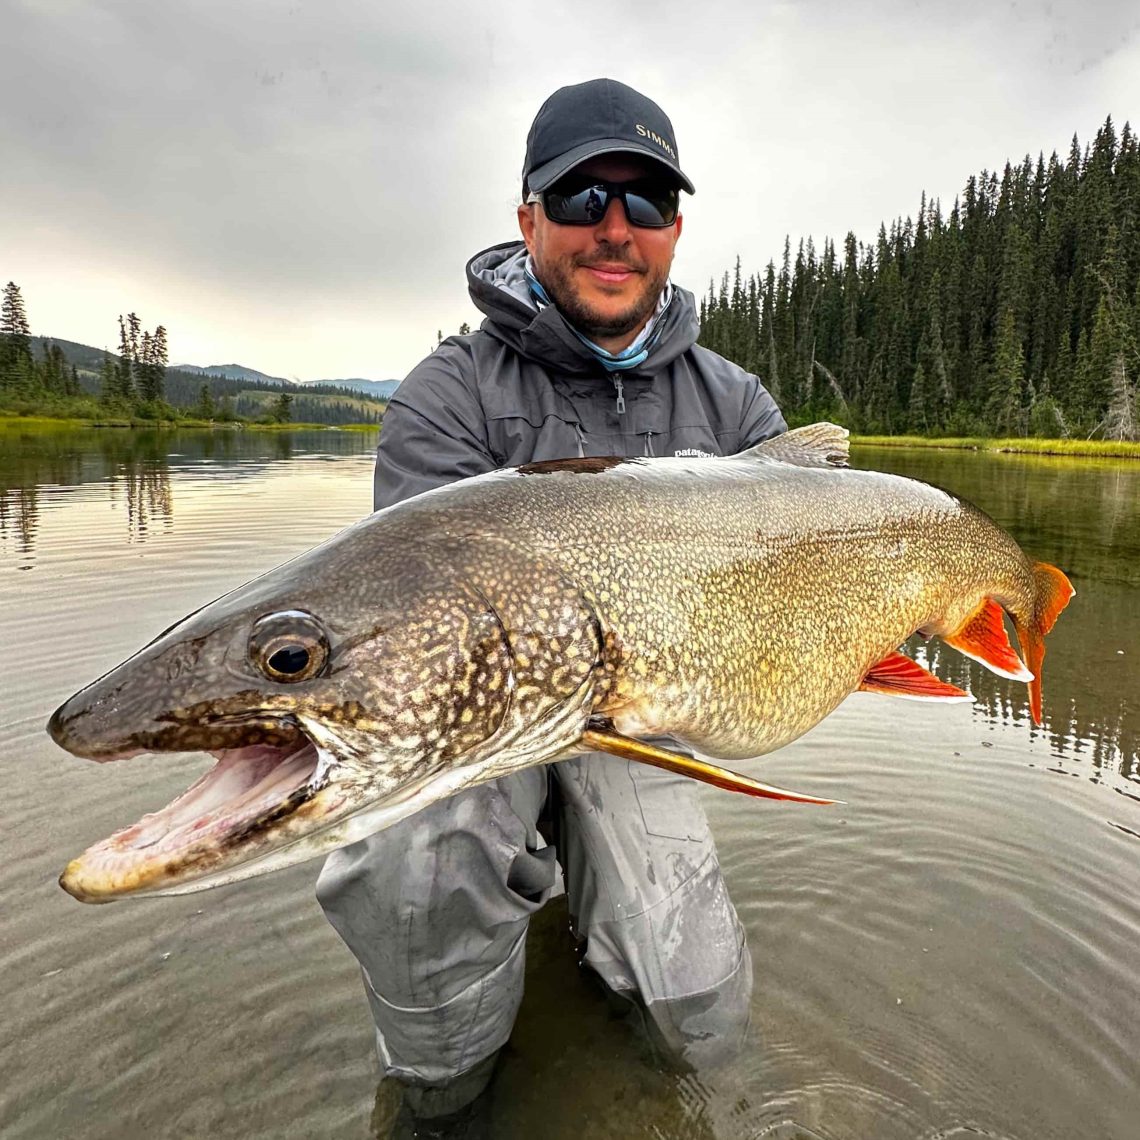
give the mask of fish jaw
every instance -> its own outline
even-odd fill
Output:
[[[70,862],[59,879],[61,887],[80,901],[101,902],[138,894],[162,893],[167,887],[232,873],[234,868],[309,839],[372,800],[384,796],[413,775],[430,769],[432,761],[387,749],[362,726],[329,727],[303,713],[282,715],[251,709],[244,722],[216,726],[217,736],[200,747],[215,757],[215,765],[174,801],[94,845]],[[57,742],[79,757],[103,761],[125,759],[143,752],[168,753],[186,751],[176,733],[167,747],[98,747],[88,756],[83,735],[66,731],[75,719],[57,714],[53,721]],[[209,735],[210,726],[200,726],[194,732]]]
[[[219,751],[214,768],[166,807],[94,845],[67,866],[59,883],[80,902],[107,902],[126,897],[190,893],[250,878],[314,858],[379,831],[464,788],[579,752],[581,736],[595,701],[594,672],[588,669],[576,688],[540,711],[520,701],[491,736],[449,759],[381,749],[366,727],[331,723],[303,712],[282,719],[278,732],[290,741],[284,745],[264,744],[265,715],[251,718],[251,731],[258,743]]]
[[[170,805],[98,843],[69,864],[59,882],[80,901],[97,902],[137,895],[179,893],[243,879],[320,855],[381,829],[464,787],[549,759],[578,741],[592,707],[601,668],[598,630],[573,595],[552,596],[563,584],[554,577],[542,593],[504,599],[518,608],[505,624],[494,604],[479,592],[461,614],[449,611],[450,641],[439,637],[417,657],[414,636],[379,662],[365,642],[348,639],[337,670],[299,686],[262,685],[233,664],[245,658],[249,622],[219,629],[215,639],[196,651],[193,671],[184,666],[186,639],[178,629],[71,698],[52,716],[48,728],[57,744],[78,757],[109,762],[141,753],[209,752],[216,767]],[[445,609],[433,594],[420,601],[415,615],[423,626],[440,627]],[[521,572],[511,580],[533,582],[537,574]]]
[[[261,745],[221,752],[214,768],[169,805],[91,847],[67,866],[59,881],[64,890],[81,902],[100,903],[127,897],[182,895],[240,881],[319,857],[393,825],[454,793],[520,769],[574,755],[589,714],[592,692],[585,685],[539,723],[509,727],[458,762],[432,769],[369,753],[367,736],[300,717],[306,734],[306,744],[277,750]]]
[[[305,736],[282,748],[261,743],[216,751],[214,767],[168,805],[117,831],[70,862],[59,879],[62,888],[82,902],[103,902],[134,894],[151,893],[165,884],[205,875],[272,844],[281,844],[289,833],[302,834],[335,809],[336,800],[320,750]]]
[[[498,775],[503,763],[502,758],[491,758],[483,762],[452,768],[415,779],[385,799],[363,805],[351,814],[341,816],[280,846],[267,844],[261,853],[251,855],[248,849],[242,861],[210,870],[200,870],[191,877],[167,876],[145,885],[96,896],[76,894],[64,881],[75,862],[60,880],[65,889],[83,902],[108,902],[121,897],[153,897],[191,894],[239,882],[325,856],[334,851],[394,825],[440,800]]]

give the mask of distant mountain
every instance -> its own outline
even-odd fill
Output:
[[[38,358],[43,354],[45,344],[50,343],[58,346],[63,351],[68,363],[75,365],[80,374],[89,373],[97,377],[101,368],[105,350],[55,337],[33,336],[31,340],[34,355]],[[113,353],[107,353],[113,361],[119,358]]]
[[[400,380],[374,380],[355,378],[348,379],[331,379],[307,382],[349,389],[362,392],[380,399],[387,400],[400,384]]]
[[[283,378],[270,376],[254,369],[234,363],[223,365],[199,366],[191,364],[178,364],[170,366],[176,370],[210,377],[249,381],[261,384],[292,386],[293,382]]]
[[[331,424],[379,422],[388,395],[399,382],[353,379],[297,383],[236,364],[203,366],[180,364],[166,368],[165,393],[167,401],[176,407],[191,407],[200,400],[202,387],[207,386],[214,401],[228,396],[239,415],[256,416],[263,413],[284,387],[293,395],[292,413],[294,421]],[[48,342],[60,347],[68,364],[75,365],[81,389],[94,395],[99,394],[104,358],[118,364],[119,356],[114,352],[54,337],[33,336],[32,341],[33,353],[41,357]]]
[[[268,375],[257,370],[236,364],[201,366],[189,364],[179,364],[171,367],[180,371],[205,376],[288,387],[306,387],[313,385],[346,389],[363,393],[386,401],[399,384],[399,380],[373,380],[361,378],[325,379],[298,382]]]

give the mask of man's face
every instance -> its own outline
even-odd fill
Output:
[[[646,228],[630,225],[621,202],[614,199],[598,223],[584,226],[562,225],[549,220],[540,204],[520,205],[518,212],[520,228],[537,275],[550,297],[577,328],[608,350],[616,351],[632,342],[653,312],[669,274],[675,245],[683,227],[680,213],[672,227]],[[597,157],[574,168],[573,172],[618,182],[648,177],[665,177],[659,164],[630,155],[617,154]]]

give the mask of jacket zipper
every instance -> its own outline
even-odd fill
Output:
[[[623,392],[623,386],[620,374],[614,373],[610,374],[616,389],[616,410],[618,415],[623,415],[626,409],[626,405]]]

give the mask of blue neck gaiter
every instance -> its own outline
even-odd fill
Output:
[[[660,319],[672,300],[673,290],[671,283],[667,283],[660,296],[656,310],[642,331],[630,345],[616,353],[612,353],[591,341],[574,326],[567,322],[576,336],[599,361],[606,370],[611,372],[628,370],[637,367],[646,360],[656,339]],[[525,273],[532,296],[540,310],[553,303],[542,285],[534,274],[532,260],[528,255],[525,267]]]

